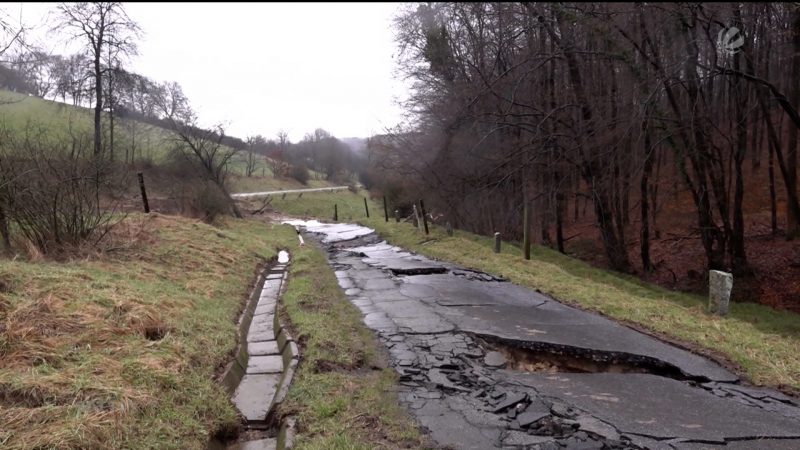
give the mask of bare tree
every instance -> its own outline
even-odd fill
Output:
[[[126,13],[122,3],[114,2],[81,2],[77,3],[61,3],[58,7],[60,21],[54,29],[65,29],[70,31],[70,40],[83,40],[86,53],[92,61],[95,105],[94,110],[94,148],[95,156],[99,157],[103,149],[102,145],[101,120],[103,108],[103,80],[112,64],[106,60],[111,53],[118,56],[131,55],[136,53],[135,39],[140,35],[141,31],[139,27]]]
[[[787,237],[794,235],[794,216],[800,217],[796,181],[796,154],[800,91],[794,73],[800,65],[800,8],[793,4],[681,3],[662,4],[488,3],[420,3],[405,6],[396,19],[397,39],[401,47],[400,68],[414,84],[405,108],[410,112],[409,126],[385,140],[389,149],[370,158],[365,180],[410,202],[424,194],[432,209],[441,210],[451,223],[483,234],[497,231],[514,238],[521,237],[523,204],[531,204],[539,220],[534,224],[543,244],[550,245],[553,226],[558,247],[563,249],[563,216],[570,198],[576,220],[589,203],[608,262],[615,270],[632,271],[630,229],[635,217],[630,211],[638,205],[641,269],[653,270],[650,252],[651,228],[658,240],[658,195],[664,171],[672,165],[674,198],[686,191],[696,220],[689,235],[699,238],[709,268],[730,268],[745,275],[748,271],[745,245],[747,177],[754,176],[743,168],[747,152],[755,162],[764,137],[783,177],[787,201]],[[726,26],[742,31],[740,35],[729,35]],[[718,42],[718,36],[738,38]]]
[[[247,138],[246,142],[247,146],[245,158],[245,176],[250,177],[254,174],[257,167],[257,160],[256,156],[255,147],[257,143],[256,138],[252,136]]]
[[[158,107],[169,123],[174,135],[175,150],[179,152],[190,165],[196,167],[201,176],[218,188],[226,200],[231,211],[236,218],[241,218],[242,214],[230,194],[226,186],[229,163],[239,150],[233,147],[224,145],[225,133],[224,127],[220,124],[207,128],[199,127],[196,114],[192,110],[177,83],[171,83],[158,99]]]

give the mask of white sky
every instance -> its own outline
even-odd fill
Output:
[[[222,122],[228,126],[228,134],[241,137],[258,133],[272,139],[280,128],[288,131],[293,142],[319,126],[339,137],[367,137],[401,121],[401,110],[395,101],[406,97],[406,84],[394,77],[396,48],[390,19],[399,5],[386,3],[355,4],[223,3],[127,3],[126,10],[145,32],[139,44],[139,55],[130,62],[129,69],[159,81],[178,81],[205,125]],[[16,19],[21,7],[23,22],[29,25],[40,23],[55,4],[33,3],[3,3],[0,7]],[[55,45],[52,34],[46,41],[55,53],[67,53],[63,44]],[[36,35],[45,36],[44,28]]]

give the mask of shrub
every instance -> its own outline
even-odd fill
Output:
[[[26,239],[44,253],[89,242],[95,244],[104,237],[111,225],[116,203],[103,205],[100,200],[118,197],[112,194],[118,186],[119,178],[115,177],[112,165],[103,159],[94,157],[90,137],[75,137],[71,139],[52,140],[43,132],[32,132],[30,126],[21,137],[6,135],[0,148],[0,205],[11,229]]]
[[[199,186],[194,186],[193,194],[189,201],[191,208],[201,214],[202,218],[205,222],[212,223],[218,216],[231,214],[231,210],[229,200],[214,183],[209,182],[199,183]]]
[[[306,166],[302,164],[298,164],[291,167],[289,171],[289,176],[304,185],[306,185],[309,179],[309,172]]]
[[[207,175],[197,160],[187,157],[180,151],[174,150],[169,155],[163,169],[169,184],[166,188],[169,197],[177,202],[181,214],[186,216],[199,218],[209,223],[213,222],[218,216],[231,214],[232,210],[230,200],[214,181],[208,179]]]

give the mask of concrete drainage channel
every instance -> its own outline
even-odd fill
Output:
[[[299,348],[280,321],[276,308],[286,283],[289,254],[281,250],[276,264],[266,269],[259,275],[239,322],[239,342],[234,359],[226,368],[221,381],[244,419],[245,431],[234,441],[211,440],[209,448],[215,450],[279,450],[291,448],[294,434],[294,421],[290,417],[279,424],[274,410],[285,399],[299,360]]]

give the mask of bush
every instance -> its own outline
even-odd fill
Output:
[[[220,215],[226,215],[232,212],[231,202],[218,186],[211,180],[207,176],[200,164],[194,159],[188,158],[181,151],[175,150],[170,153],[166,162],[163,166],[164,175],[168,184],[166,188],[169,198],[176,201],[182,215],[199,218],[206,222],[211,223]]]
[[[193,194],[189,199],[189,205],[195,211],[200,213],[204,221],[211,224],[218,216],[231,214],[231,209],[230,204],[227,198],[215,184],[210,182],[204,182],[198,186],[194,186]]]
[[[309,179],[309,172],[306,166],[302,164],[298,164],[291,167],[289,171],[289,176],[304,185],[306,185]]]
[[[119,180],[114,174],[112,165],[103,159],[94,157],[90,137],[75,137],[58,141],[48,139],[44,132],[32,133],[29,127],[21,138],[9,135],[5,136],[0,147],[0,206],[11,229],[26,239],[43,253],[49,253],[55,250],[77,246],[87,241],[95,244],[103,238],[111,226],[115,205],[101,205],[101,200],[116,197],[113,193]]]

